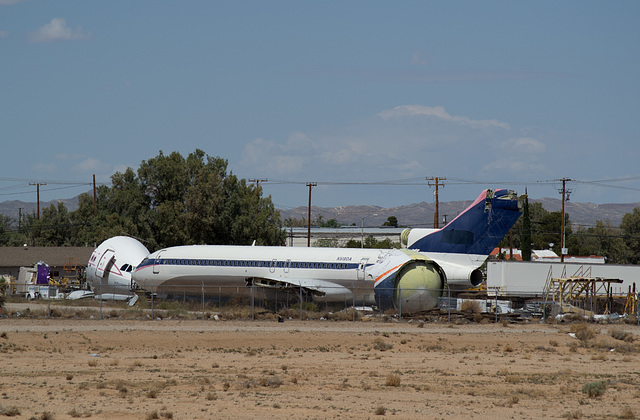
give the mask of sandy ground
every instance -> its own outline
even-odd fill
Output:
[[[443,419],[640,418],[640,328],[632,325],[587,326],[594,337],[582,341],[569,335],[573,325],[513,324],[451,324],[367,321],[349,322],[321,321],[231,321],[22,319],[2,318],[0,322],[0,411],[21,418],[163,419],[266,418],[281,417],[311,419],[338,418],[410,418]],[[584,384],[603,381],[604,394],[598,398],[582,392]]]

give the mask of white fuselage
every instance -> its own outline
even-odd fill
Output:
[[[174,290],[198,292],[205,287],[208,292],[228,295],[237,293],[239,288],[253,284],[260,285],[262,289],[295,289],[296,286],[321,292],[329,301],[334,300],[353,299],[352,291],[359,290],[357,294],[366,301],[373,299],[372,295],[375,279],[369,271],[371,267],[388,253],[382,250],[335,248],[300,248],[245,246],[217,246],[198,245],[167,248],[150,254],[137,268],[133,275],[133,279],[141,288],[171,294]]]

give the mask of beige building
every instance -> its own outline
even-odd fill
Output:
[[[93,247],[0,247],[0,276],[7,275],[14,279],[18,278],[20,267],[32,267],[39,262],[42,261],[50,267],[50,275],[52,279],[75,279],[79,278],[86,267],[88,261],[94,249]]]

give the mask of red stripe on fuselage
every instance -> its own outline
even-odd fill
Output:
[[[386,277],[386,275],[402,266],[404,264],[400,264],[396,266],[382,274],[375,279],[374,284],[374,285],[380,281],[383,277]]]

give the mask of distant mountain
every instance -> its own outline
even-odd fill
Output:
[[[22,212],[23,216],[30,213],[35,213],[37,210],[36,202],[25,202],[17,200],[8,201],[0,202],[0,214],[13,218],[17,220],[19,213],[19,208],[22,208]],[[48,208],[52,204],[56,205],[60,202],[64,203],[66,207],[69,211],[75,211],[78,207],[78,196],[68,199],[61,199],[44,202],[40,202],[40,211],[42,215],[43,209]]]
[[[379,226],[386,221],[389,216],[396,216],[400,226],[421,227],[433,227],[433,220],[436,204],[423,202],[404,206],[389,208],[373,206],[349,206],[328,208],[312,207],[312,219],[314,220],[320,215],[326,220],[335,219],[342,224],[361,226],[364,217],[364,227]],[[634,207],[640,207],[640,203],[616,204],[602,204],[565,202],[565,210],[573,224],[588,227],[595,226],[597,220],[608,221],[614,226],[619,226],[624,215],[633,211]],[[450,220],[455,217],[470,205],[473,201],[454,201],[450,202],[441,202],[439,207],[440,221],[441,227],[443,219]],[[543,208],[550,212],[561,211],[562,200],[549,198],[531,199],[529,203],[540,202]],[[307,207],[298,207],[288,210],[280,210],[281,216],[283,220],[289,217],[306,218],[308,212]]]
[[[433,227],[433,220],[435,209],[435,203],[422,202],[408,205],[388,208],[368,205],[355,205],[325,208],[312,206],[312,220],[321,215],[325,220],[336,219],[340,224],[361,226],[363,222],[365,227],[381,226],[391,216],[396,216],[400,226],[421,227]],[[624,215],[633,211],[634,207],[640,207],[640,203],[614,204],[602,204],[565,202],[565,210],[573,224],[588,227],[594,226],[597,220],[604,221],[608,220],[612,226],[619,226]],[[18,208],[23,208],[23,214],[31,213],[36,211],[36,203],[13,200],[0,202],[0,214],[18,219]],[[440,225],[443,226],[443,219],[450,220],[455,217],[473,202],[469,201],[461,201],[441,202],[439,210],[440,216]],[[561,199],[543,198],[530,200],[531,203],[540,202],[545,210],[552,212],[561,211]],[[63,202],[69,211],[75,211],[78,207],[78,197],[68,199],[56,200],[40,203],[40,212],[52,204]],[[307,207],[303,206],[280,211],[282,219],[293,217],[298,219],[307,217]]]

